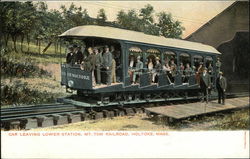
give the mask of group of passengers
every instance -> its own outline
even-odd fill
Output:
[[[170,61],[168,57],[167,56],[161,64],[160,59],[159,57],[148,57],[148,59],[144,65],[148,68],[144,69],[143,66],[143,62],[141,62],[141,58],[139,55],[137,58],[137,62],[134,61],[135,57],[131,55],[130,59],[128,72],[130,76],[130,79],[133,84],[137,83],[139,76],[143,73],[141,72],[146,72],[150,74],[150,82],[154,83],[158,83],[158,78],[160,74],[165,74],[167,79],[171,82],[169,83],[172,84],[175,82],[175,78],[178,74],[182,77],[181,78],[182,83],[188,83],[191,76],[195,75],[197,83],[199,83],[199,79],[198,77],[203,71],[205,67],[211,76],[213,72],[212,62],[211,64],[210,62],[207,69],[202,62],[200,62],[198,67],[196,68],[195,66],[191,67],[189,62],[185,64],[185,67],[182,61],[180,64],[178,68],[173,57]],[[215,65],[219,65],[221,64],[217,64]]]
[[[111,86],[111,82],[114,83],[116,82],[116,66],[118,63],[118,67],[120,65],[119,60],[120,53],[119,51],[115,51],[114,46],[112,46],[109,48],[106,44],[103,48],[103,46],[95,47],[88,47],[86,51],[82,52],[80,46],[74,45],[69,47],[69,52],[67,55],[66,59],[66,63],[72,65],[79,64],[81,69],[92,73],[93,85],[94,86],[104,83]]]
[[[117,79],[116,78],[117,74],[121,73],[120,67],[121,55],[119,50],[115,50],[114,46],[108,47],[107,45],[103,46],[90,47],[85,51],[81,52],[81,46],[74,45],[69,47],[69,52],[66,59],[67,64],[79,64],[81,69],[87,71],[92,72],[93,86],[103,84],[111,85],[111,83],[116,83]],[[195,65],[192,68],[188,62],[184,65],[181,61],[178,68],[174,58],[171,58],[171,61],[167,56],[162,63],[159,57],[149,56],[145,64],[142,61],[140,56],[131,56],[129,61],[128,72],[130,80],[133,84],[137,83],[140,76],[144,71],[150,74],[150,82],[157,83],[159,78],[159,74],[165,74],[167,79],[173,84],[177,75],[180,75],[183,83],[188,83],[191,76],[195,75],[197,83],[200,83],[199,78],[205,67],[211,76],[214,70],[210,62],[207,69],[201,61],[196,69]],[[217,70],[220,71],[221,64],[219,60],[216,63]],[[144,68],[144,64],[146,68]]]

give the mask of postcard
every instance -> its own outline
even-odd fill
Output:
[[[1,59],[1,158],[195,158],[249,158],[249,78],[248,74],[249,54],[249,1],[0,1]]]

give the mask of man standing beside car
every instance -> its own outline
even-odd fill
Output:
[[[216,86],[218,93],[218,103],[221,104],[221,100],[222,98],[222,103],[224,106],[225,102],[225,93],[227,85],[227,82],[225,77],[223,77],[223,73],[221,72],[219,72],[219,75],[216,81]]]
[[[206,99],[206,103],[208,103],[208,89],[210,89],[211,85],[211,81],[210,76],[207,72],[207,68],[206,67],[203,69],[203,73],[201,74],[200,81],[200,87],[202,91],[203,95],[202,100],[203,103],[204,101],[205,97]]]

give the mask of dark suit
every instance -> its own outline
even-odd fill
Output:
[[[189,80],[190,76],[191,76],[193,71],[191,67],[188,67],[190,68],[186,68],[184,71],[184,73],[185,79],[184,77],[184,82],[187,82],[188,84]]]
[[[99,54],[96,54],[96,74],[97,84],[101,84],[101,69],[103,61],[103,58],[101,53],[97,53]]]
[[[155,73],[153,74],[154,78],[153,80],[155,83],[155,76],[157,78],[157,82],[158,82],[158,78],[162,71],[162,67],[161,63],[156,63],[155,68]]]
[[[111,85],[111,74],[112,60],[113,58],[111,53],[109,52],[107,52],[103,54],[103,64],[102,62],[103,66],[103,69],[105,73],[106,77],[106,83],[109,85]]]
[[[67,64],[72,64],[74,56],[74,53],[73,52],[70,52],[67,54],[66,61]]]
[[[219,77],[217,78],[216,83],[216,87],[218,91],[218,103],[221,103],[221,98],[222,100],[223,105],[225,102],[225,91],[227,87],[227,85],[226,78],[222,76],[221,78]]]
[[[207,72],[204,76],[203,72],[200,77],[200,85],[203,95],[203,101],[205,97],[206,99],[207,104],[208,102],[208,87],[212,86],[211,85],[211,79],[209,74]]]
[[[81,64],[81,63],[83,60],[83,55],[81,51],[79,50],[78,50],[75,55],[75,61],[77,64]]]
[[[86,64],[86,69],[85,67],[86,71],[93,71],[95,69],[96,61],[96,55],[93,53],[91,54],[87,57],[85,62]]]

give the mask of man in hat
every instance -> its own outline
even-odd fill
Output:
[[[221,72],[219,72],[219,75],[217,79],[216,80],[216,86],[218,93],[218,103],[221,104],[221,100],[222,98],[222,103],[224,106],[225,102],[225,93],[227,86],[227,82],[225,77],[223,77],[223,73]]]
[[[202,100],[203,103],[206,97],[206,103],[208,103],[208,89],[210,89],[211,85],[211,80],[210,76],[207,72],[207,68],[205,67],[204,66],[203,72],[200,78],[200,87],[202,91],[203,95]]]
[[[184,70],[184,82],[187,83],[189,82],[189,78],[191,77],[193,72],[192,67],[191,69],[189,62],[188,64],[187,62],[186,67]]]
[[[143,68],[143,62],[141,62],[141,58],[139,55],[137,58],[137,61],[134,73],[133,74],[133,83],[134,85],[136,81],[136,77],[141,75],[141,72]]]
[[[68,47],[69,52],[67,53],[66,62],[68,64],[74,64],[72,63],[74,55],[73,48],[73,46],[69,46],[69,49]]]
[[[83,60],[83,55],[81,51],[81,47],[76,45],[74,45],[74,55],[75,53],[74,58],[74,64],[81,64]]]
[[[94,87],[96,84],[94,73],[95,68],[96,64],[96,56],[91,46],[90,48],[89,46],[88,51],[89,55],[88,56],[86,59],[85,63],[89,65],[86,66],[86,70],[91,72],[92,74],[92,83]]]
[[[204,71],[205,66],[204,68],[203,63],[204,62],[200,62],[199,64],[199,68],[198,66],[197,71],[195,75],[195,78],[198,84],[200,85],[201,76]]]
[[[96,47],[94,47],[94,51],[96,56],[96,73],[97,85],[100,85],[101,83],[101,69],[103,61],[102,53],[100,52],[99,51]]]
[[[155,61],[156,59],[155,72],[153,73],[152,82],[155,82],[155,78],[157,75],[157,78],[160,74],[162,69],[162,66],[160,62],[160,58],[158,57],[156,57]]]
[[[185,66],[184,68],[183,62],[180,62],[179,70],[181,77],[182,82],[184,82],[184,76],[185,78],[184,74]]]
[[[135,65],[135,58],[133,54],[132,56],[130,56],[129,60],[128,73],[130,78],[130,82],[133,82],[133,77]]]
[[[215,62],[216,70],[216,75],[218,78],[220,70],[221,66],[220,58],[218,56],[216,63]]]
[[[112,83],[116,83],[116,62],[114,58],[112,60],[111,75],[111,79]]]
[[[112,56],[111,51],[110,53],[109,48],[106,44],[104,47],[105,51],[103,55],[103,70],[104,70],[106,75],[106,79],[107,85],[111,85],[111,75],[112,59],[113,59]]]
[[[177,74],[177,66],[174,61],[174,59],[171,59],[170,67],[171,71],[171,83],[174,83],[174,79]]]

